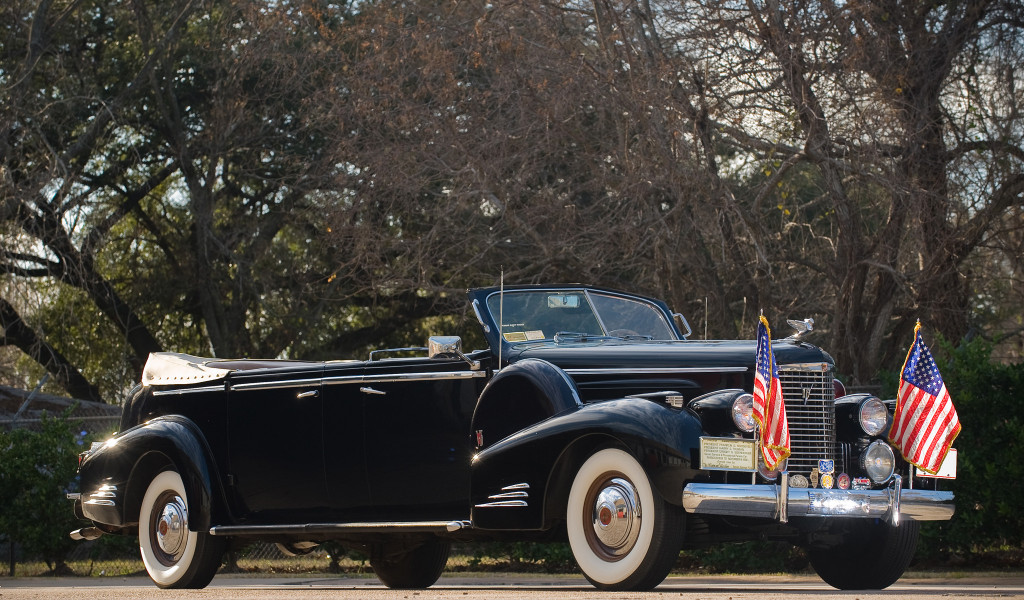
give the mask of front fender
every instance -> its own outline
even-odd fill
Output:
[[[538,359],[525,359],[503,369],[489,381],[479,398],[472,419],[472,429],[475,433],[478,448],[484,448],[507,437],[526,427],[555,415],[580,408],[582,404],[575,384],[565,371],[550,362]]]
[[[207,531],[215,514],[219,516],[223,502],[214,502],[222,493],[208,444],[199,428],[190,420],[182,416],[173,415],[159,417],[122,432],[85,457],[80,467],[81,505],[83,516],[97,523],[115,528],[130,527],[137,523],[141,500],[152,477],[165,468],[171,467],[181,475],[189,502],[189,529],[193,531]]]
[[[649,400],[636,398],[611,400],[583,405],[576,410],[558,415],[528,427],[482,450],[474,457],[472,479],[472,517],[474,526],[483,529],[543,529],[564,517],[565,504],[577,469],[597,449],[610,446],[619,447],[630,452],[645,469],[654,488],[667,501],[680,506],[684,483],[697,477],[697,470],[693,466],[702,433],[698,417],[689,411],[679,411]]]

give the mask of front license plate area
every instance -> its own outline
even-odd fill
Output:
[[[957,470],[957,449],[950,448],[948,452],[936,474],[930,474],[915,467],[915,475],[919,477],[943,479],[955,479]]]
[[[736,471],[751,472],[756,470],[756,446],[754,440],[734,438],[722,438],[700,437],[700,468],[706,470]]]

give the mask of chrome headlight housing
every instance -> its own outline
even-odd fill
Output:
[[[781,473],[786,471],[788,467],[788,459],[784,459],[778,464],[774,470],[768,470],[763,455],[760,450],[757,450],[757,471],[760,476],[769,481],[775,481]]]
[[[862,466],[870,479],[877,484],[885,483],[891,478],[895,470],[896,461],[894,453],[892,449],[888,444],[881,440],[876,440],[869,445],[864,451],[861,456],[861,460]]]
[[[874,396],[870,396],[860,403],[858,411],[858,421],[863,431],[870,436],[877,436],[884,432],[888,424],[889,417],[887,408],[881,400]]]
[[[739,430],[748,433],[754,431],[756,426],[756,422],[753,416],[753,396],[750,394],[741,394],[734,399],[732,406],[732,414],[733,422]]]

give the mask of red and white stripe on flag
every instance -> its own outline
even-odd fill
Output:
[[[889,436],[890,441],[897,447],[908,462],[933,475],[938,472],[944,459],[961,428],[957,413],[929,349],[924,343],[920,334],[920,322],[915,328],[915,341],[909,352],[902,372],[897,399],[897,406]]]
[[[761,316],[758,328],[756,363],[753,399],[753,415],[760,427],[760,444],[765,463],[769,469],[775,469],[781,461],[791,455],[790,438],[783,396],[778,376],[777,367],[770,343],[770,329],[764,316]]]

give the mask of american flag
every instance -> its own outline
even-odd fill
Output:
[[[931,474],[937,473],[948,451],[961,429],[957,414],[932,354],[924,342],[920,333],[921,326],[919,321],[915,328],[915,339],[903,367],[897,399],[897,406],[889,438],[908,462]]]
[[[754,385],[753,415],[760,427],[760,443],[763,456],[767,467],[772,470],[791,454],[789,433],[784,401],[774,355],[771,349],[770,331],[766,317],[761,316],[757,336],[756,369]]]

